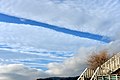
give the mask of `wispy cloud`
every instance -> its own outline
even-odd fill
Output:
[[[0,0],[0,13],[16,16],[22,18],[20,19],[23,23],[26,19],[28,19],[53,25],[60,26],[60,28],[66,28],[72,30],[76,30],[78,31],[91,33],[101,35],[107,36],[115,40],[107,44],[93,40],[88,39],[70,35],[45,28],[41,27],[33,26],[33,25],[6,23],[0,22],[0,38],[1,50],[0,54],[3,55],[0,59],[2,63],[1,64],[1,65],[5,64],[4,62],[8,63],[9,64],[14,68],[9,67],[6,67],[10,65],[6,65],[1,68],[1,70],[3,70],[0,75],[8,80],[12,79],[13,80],[17,78],[13,77],[19,75],[26,73],[26,69],[28,74],[31,70],[31,68],[27,68],[23,65],[21,68],[18,64],[13,66],[13,62],[28,65],[34,68],[36,67],[44,70],[46,71],[39,70],[39,73],[37,74],[36,69],[35,71],[36,75],[40,77],[59,76],[74,76],[79,75],[81,71],[85,68],[86,64],[85,61],[87,56],[93,52],[94,51],[98,51],[106,49],[110,53],[115,53],[120,51],[119,49],[120,45],[120,36],[119,38],[120,32],[120,21],[120,1],[118,0],[93,0],[95,1],[87,0],[64,0],[60,1],[52,0],[16,0]],[[21,76],[26,80],[30,78],[28,76],[32,79],[36,77],[38,77],[33,75],[23,75]],[[44,61],[39,64],[36,62],[37,60]],[[47,69],[43,69],[43,67],[47,67]],[[7,69],[13,69],[7,71],[5,70]],[[10,73],[13,72],[14,76]],[[19,70],[13,70],[17,68]],[[32,64],[36,65],[37,66],[33,66]],[[6,72],[4,75],[4,70]],[[20,74],[21,71],[24,72]],[[74,53],[69,53],[69,52],[73,52]],[[14,55],[15,57],[12,56]]]
[[[29,19],[35,20],[37,21],[51,24],[65,27],[71,29],[87,32],[104,35],[109,36],[107,35],[111,36],[113,34],[109,35],[112,30],[114,33],[114,29],[112,29],[112,25],[114,25],[114,28],[118,28],[119,23],[119,19],[120,15],[119,14],[119,10],[118,10],[120,6],[119,4],[119,0],[114,0],[116,1],[110,0],[106,1],[102,0],[100,1],[98,0],[90,2],[89,0],[85,1],[77,0],[73,1],[67,0],[62,1],[60,4],[55,3],[55,2],[56,1],[52,0],[31,1],[28,0],[24,1],[24,4],[21,0],[17,2],[14,0],[13,0],[8,3],[7,4],[5,0],[1,0],[0,5],[1,5],[0,10],[1,12],[12,15]],[[106,29],[104,29],[104,26],[106,26]],[[16,5],[13,4],[16,3]],[[2,5],[3,4],[5,5]]]
[[[52,25],[45,23],[39,22],[32,20],[21,18],[8,15],[0,13],[0,18],[1,16],[0,21],[3,22],[12,23],[19,24],[23,24],[28,25],[29,24],[30,25],[42,27],[54,30],[60,32],[61,32],[72,35],[84,38],[92,39],[105,42],[107,43],[111,42],[110,38],[106,36],[99,35],[86,32],[83,32],[69,29],[65,28],[62,28],[58,26]]]

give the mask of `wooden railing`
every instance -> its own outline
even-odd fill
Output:
[[[97,80],[97,76],[99,75],[100,67],[98,67],[95,71],[90,80]]]
[[[77,80],[84,80],[84,78],[90,78],[93,74],[94,72],[95,71],[88,68],[86,68]]]
[[[97,68],[95,72],[92,76],[90,80],[97,80],[97,76],[100,75],[105,75],[110,74],[120,68],[120,53],[118,53],[112,57],[107,61],[99,67]]]
[[[120,53],[117,53],[117,54],[113,56],[107,61],[95,70],[95,71],[88,68],[86,68],[77,80],[84,80],[86,78],[92,78],[89,80],[97,80],[97,76],[101,75],[105,75],[113,73],[115,71],[120,68]]]
[[[101,73],[102,74],[110,74],[120,68],[120,53],[118,53],[112,57],[102,65],[101,66],[101,71],[100,69]]]

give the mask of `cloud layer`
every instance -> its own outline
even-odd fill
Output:
[[[9,23],[20,24],[28,25],[41,27],[46,28],[53,30],[57,32],[60,32],[71,35],[83,38],[86,38],[100,41],[108,43],[112,41],[111,40],[109,37],[95,34],[90,33],[86,32],[85,32],[74,30],[69,29],[60,27],[60,26],[51,25],[46,23],[34,21],[34,20],[27,19],[18,17],[12,16],[5,14],[0,13],[0,17],[1,17],[0,21],[3,22]]]
[[[0,0],[0,13],[3,13],[15,16],[21,17],[38,21],[51,24],[65,27],[70,29],[87,32],[108,36],[114,40],[110,44],[106,44],[92,40],[85,39],[77,37],[62,33],[57,32],[47,29],[43,28],[39,28],[35,26],[25,25],[12,24],[8,23],[4,23],[0,22],[0,54],[1,54],[0,58],[1,64],[0,71],[0,78],[3,80],[22,80],[31,80],[39,77],[60,76],[75,76],[80,74],[83,69],[87,66],[85,62],[88,55],[95,51],[96,52],[106,49],[110,54],[119,52],[120,42],[119,32],[120,28],[120,22],[119,24],[120,18],[120,1],[118,0],[93,0],[95,1],[87,0],[73,0],[75,1],[67,0],[16,0]],[[34,67],[42,67],[40,68],[44,70],[40,70],[32,69],[25,66]],[[23,64],[25,65],[19,65],[21,64],[19,63]]]
[[[102,0],[101,1],[97,0],[93,1],[86,0],[88,1],[77,0],[73,1],[67,0],[60,1],[58,0],[59,3],[55,3],[57,2],[53,0],[38,0],[28,1],[30,0],[23,1],[21,0],[16,2],[15,0],[9,1],[7,4],[6,1],[8,0],[1,0],[0,4],[0,6],[1,4],[0,11],[4,13],[9,14],[16,16],[18,16],[35,20],[42,22],[48,23],[56,25],[58,25],[72,29],[83,31],[87,32],[100,34],[104,35],[108,35],[113,37],[113,35],[115,36],[116,29],[120,28],[118,26],[120,25],[119,22],[120,15],[119,14],[119,9],[120,5],[118,4],[120,3],[119,0],[110,0],[106,1]],[[112,32],[113,32],[113,34],[109,34]],[[114,30],[113,28],[114,25]],[[15,3],[17,4],[14,4]],[[5,5],[2,5],[3,4]],[[105,27],[107,28],[104,28]]]

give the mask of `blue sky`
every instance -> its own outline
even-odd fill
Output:
[[[22,24],[27,24],[36,26],[43,27],[54,30],[60,32],[61,32],[72,35],[80,37],[92,39],[100,41],[107,43],[111,42],[110,38],[106,36],[99,35],[86,32],[77,31],[69,29],[63,28],[64,27],[60,27],[53,25],[52,25],[45,23],[35,21],[22,18],[11,16],[4,14],[0,13],[0,18],[1,16],[0,21],[3,22],[11,23]]]
[[[95,1],[87,0],[30,0],[4,0],[0,0],[0,56],[0,70],[3,72],[0,72],[0,79],[12,80],[16,80],[15,78],[17,75],[17,80],[32,80],[39,77],[60,76],[75,76],[80,74],[82,70],[86,67],[86,61],[88,56],[94,52],[98,52],[102,50],[107,50],[110,54],[119,52],[120,42],[119,32],[120,30],[120,22],[119,24],[120,18],[120,0],[93,0]],[[26,75],[26,73],[30,73]]]

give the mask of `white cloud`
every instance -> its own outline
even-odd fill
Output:
[[[0,79],[3,80],[35,80],[36,78],[48,76],[49,75],[45,74],[42,70],[37,71],[39,70],[29,68],[24,66],[25,65],[19,64],[12,64],[8,65],[0,66]]]
[[[66,76],[64,77],[69,76],[77,76],[82,72],[85,67],[87,67],[86,62],[87,56],[86,55],[93,53],[91,52],[95,50],[95,47],[90,47],[92,48],[88,47],[90,48],[83,47],[81,49],[80,47],[79,53],[76,54],[72,57],[65,60],[64,61],[63,63],[52,63],[48,64],[48,66],[49,70],[47,72],[51,74],[54,74],[56,76]]]
[[[90,55],[95,52],[98,53],[100,51],[107,50],[109,54],[117,53],[120,52],[120,48],[119,50],[120,44],[119,45],[120,41],[114,41],[108,44],[105,44],[97,46],[91,47],[85,48],[87,47],[82,47],[79,49],[77,54],[76,54],[72,57],[65,60],[64,61],[63,63],[49,63],[48,66],[49,70],[47,71],[49,74],[53,74],[55,76],[66,76],[64,77],[68,76],[66,77],[72,76],[76,76],[80,75],[80,74],[87,66],[87,64],[86,63],[89,56]]]

